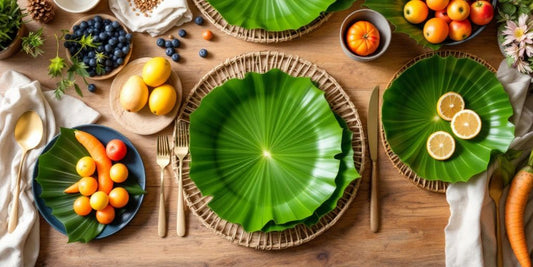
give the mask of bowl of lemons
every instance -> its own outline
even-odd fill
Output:
[[[122,71],[116,76],[112,83],[110,93],[110,104],[113,116],[123,127],[132,132],[143,135],[148,135],[156,133],[167,127],[173,121],[176,116],[180,106],[182,98],[182,87],[180,78],[172,69],[169,61],[162,57],[158,57],[150,58],[146,57],[135,60],[126,65]]]

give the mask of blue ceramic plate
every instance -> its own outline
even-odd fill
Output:
[[[101,142],[106,143],[113,139],[120,139],[127,145],[128,152],[125,158],[119,161],[128,167],[129,173],[128,179],[134,179],[141,187],[144,191],[146,185],[145,170],[142,160],[138,152],[130,141],[124,136],[118,132],[110,128],[99,125],[92,124],[73,127],[77,129],[88,132],[98,138]],[[95,239],[101,239],[109,236],[119,231],[127,225],[133,218],[140,208],[144,195],[130,196],[130,200],[126,207],[122,208],[121,212],[117,212],[115,220],[106,226],[102,232]],[[45,220],[57,230],[66,235],[65,227],[56,217],[52,215],[52,209],[46,206],[43,199],[40,197],[42,189],[39,183],[35,180],[38,175],[38,160],[34,166],[33,179],[33,194],[38,210]],[[55,136],[45,147],[41,153],[41,155],[50,149],[56,141],[59,136]]]

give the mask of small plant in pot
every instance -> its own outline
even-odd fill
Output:
[[[21,46],[21,37],[25,34],[26,30],[23,21],[24,14],[21,10],[16,0],[0,0],[0,59],[4,59],[9,57],[20,50]]]

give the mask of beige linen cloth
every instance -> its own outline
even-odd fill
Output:
[[[153,9],[149,16],[146,16],[139,11],[134,11],[130,3],[134,1],[120,0],[109,0],[109,8],[120,21],[131,30],[135,32],[146,32],[153,36],[157,36],[163,34],[172,28],[183,24],[192,20],[192,14],[189,8],[186,0],[161,0],[157,7]]]
[[[59,131],[59,127],[71,127],[94,122],[100,117],[99,113],[87,106],[81,101],[73,97],[65,95],[61,100],[56,100],[52,91],[42,91],[39,81],[31,81],[23,75],[14,71],[7,71],[0,78],[0,90],[5,92],[4,96],[0,95],[0,266],[34,266],[39,252],[39,227],[38,212],[33,201],[32,186],[32,175],[35,163],[43,148]],[[18,225],[14,232],[7,233],[8,215],[12,205],[13,193],[19,164],[21,160],[22,152],[14,139],[14,130],[17,119],[27,110],[32,110],[37,112],[43,120],[44,126],[44,132],[43,139],[36,149],[29,151],[22,172]]]
[[[481,266],[491,267],[496,265],[495,205],[488,194],[488,180],[494,170],[494,166],[490,166],[487,171],[475,176],[466,183],[451,184],[446,193],[446,197],[449,204],[451,213],[448,224],[445,230],[446,248],[446,266],[466,266],[470,267]],[[515,138],[509,148],[517,150],[523,150],[522,159],[527,157],[533,145],[533,97],[529,91],[531,76],[521,74],[513,68],[508,67],[505,61],[500,64],[497,75],[509,95],[514,110],[514,114],[511,120],[515,125]],[[502,197],[500,205],[504,266],[519,266],[509,244],[504,227],[504,209],[508,186]],[[531,255],[533,248],[533,195],[531,193],[526,211],[525,220],[528,239],[528,247]],[[516,159],[515,163],[521,161]]]

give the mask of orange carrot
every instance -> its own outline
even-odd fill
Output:
[[[532,263],[528,252],[524,224],[524,216],[529,194],[533,188],[533,151],[532,151],[527,165],[518,172],[513,179],[511,184],[506,202],[505,211],[505,224],[508,238],[512,249],[522,267],[531,267]]]
[[[77,193],[79,192],[79,186],[78,188],[79,181],[75,183],[70,186],[64,190],[64,193],[70,193],[68,194]]]
[[[89,133],[78,130],[75,131],[75,136],[79,143],[82,144],[89,153],[96,163],[96,167],[98,175],[98,190],[109,194],[113,187],[113,182],[110,177],[110,169],[112,165],[111,160],[107,157],[106,152],[105,146],[95,137]]]

